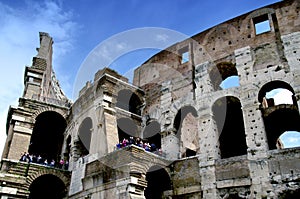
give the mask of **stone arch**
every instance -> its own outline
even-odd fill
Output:
[[[281,140],[279,140],[280,136],[284,134],[285,132],[294,131],[300,132],[300,117],[299,110],[296,99],[294,90],[291,85],[284,81],[279,80],[275,80],[265,83],[261,88],[258,93],[258,100],[260,103],[260,108],[262,115],[266,134],[268,145],[270,150],[278,148],[280,149],[283,148]],[[280,99],[280,98],[284,99],[281,102],[275,99]],[[286,118],[283,123],[282,118]],[[290,93],[285,93],[288,91]],[[269,96],[266,95],[269,93]]]
[[[124,118],[126,117],[117,119],[118,139],[120,143],[124,139],[129,139],[131,137],[140,137],[138,130],[138,128],[134,121],[130,118]]]
[[[202,41],[199,50],[199,56],[203,57],[203,59],[211,62],[212,61],[216,59],[212,57],[220,57],[223,55],[229,53],[224,49],[220,49],[219,46],[224,46],[228,45],[229,46],[233,44],[236,40],[237,35],[241,34],[237,27],[236,27],[230,23],[226,23],[210,28],[206,33],[202,35],[205,38],[199,38],[200,41]],[[228,61],[234,61],[234,59],[230,60]],[[194,40],[198,40],[197,38]],[[228,43],[231,42],[233,43]]]
[[[176,132],[176,136],[178,137],[179,141],[179,152],[181,157],[186,157],[193,156],[197,154],[199,150],[198,122],[197,118],[198,114],[195,108],[191,106],[184,106],[180,109],[179,109],[174,119],[173,126]]]
[[[141,97],[138,93],[133,91],[129,89],[120,89],[117,93],[116,103],[116,107],[117,107],[126,111],[133,113],[137,115],[141,115],[141,109],[143,105],[143,101]]]
[[[36,120],[36,119],[41,113],[49,111],[57,112],[59,114],[64,118],[66,119],[68,114],[66,110],[61,109],[50,106],[46,106],[48,107],[42,107],[35,111],[32,115],[31,120],[33,124]]]
[[[155,166],[150,167],[147,172],[146,175],[147,187],[145,190],[145,198],[147,199],[158,198],[156,199],[163,198],[163,192],[167,190],[171,190],[172,189],[172,185],[170,176],[169,174],[164,168],[157,165],[153,165]]]
[[[60,158],[64,138],[64,134],[67,124],[66,119],[59,113],[55,111],[43,111],[36,117],[32,133],[28,150],[29,153],[36,156],[41,155],[42,159],[46,159],[49,161],[54,160],[57,162]]]
[[[198,114],[196,110],[193,106],[187,105],[185,106],[183,106],[179,109],[178,110],[175,117],[174,118],[173,123],[173,127],[177,132],[177,133],[181,133],[179,132],[177,131],[179,131],[182,124],[183,119],[185,118],[187,114],[191,113],[194,117],[198,117]]]
[[[226,85],[224,86],[220,85],[225,82],[229,79],[229,78],[234,77],[238,78],[238,71],[235,65],[231,62],[221,62],[219,63],[218,63],[210,69],[209,74],[210,79],[213,87],[215,91],[220,90],[221,90],[224,88],[230,87],[230,85]],[[232,86],[237,86],[235,85],[231,85]]]
[[[56,198],[54,199],[63,199],[67,196],[68,192],[68,189],[66,185],[60,178],[55,175],[51,174],[45,174],[38,177],[33,180],[28,189],[29,191],[29,198],[32,199],[37,199],[41,198],[50,199]]]
[[[77,134],[77,138],[75,142],[76,143],[74,143],[77,149],[77,156],[84,156],[89,154],[90,150],[91,139],[93,128],[93,122],[91,118],[92,117],[85,117],[81,122],[78,128]]]
[[[251,19],[255,17],[257,17],[264,14],[271,14],[275,13],[275,10],[272,8],[261,8],[263,9],[259,9],[252,12],[245,18],[250,19]]]
[[[153,119],[149,119],[146,121],[146,125],[142,133],[142,139],[146,139],[146,140],[151,146],[151,151],[154,152],[160,149],[161,147],[161,128],[160,124],[157,120]]]
[[[54,169],[40,169],[35,172],[31,173],[26,179],[26,182],[24,186],[28,189],[34,180],[41,176],[46,175],[51,175],[55,176],[61,180],[66,186],[67,188],[70,184],[70,177],[68,173],[64,173],[61,171]]]
[[[274,80],[272,81],[267,82],[263,85],[262,85],[258,93],[258,100],[261,104],[263,106],[264,101],[264,97],[266,97],[266,94],[271,91],[275,89],[282,88],[280,89],[285,89],[289,91],[293,94],[293,99],[294,105],[297,105],[295,94],[294,90],[290,84],[285,81],[279,80]]]
[[[247,154],[247,148],[245,131],[243,114],[241,108],[242,106],[240,101],[237,97],[231,96],[226,96],[220,98],[215,101],[212,107],[213,118],[216,123],[218,131],[219,137],[220,154],[221,158],[227,158]]]

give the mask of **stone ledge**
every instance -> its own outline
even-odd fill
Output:
[[[250,186],[251,184],[251,179],[247,178],[244,178],[240,179],[234,179],[219,181],[217,181],[217,188],[222,188],[233,187],[246,186]]]

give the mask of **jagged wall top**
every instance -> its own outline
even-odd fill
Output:
[[[45,102],[53,102],[53,100],[62,100],[66,102],[68,101],[67,97],[64,94],[62,90],[56,77],[52,67],[53,41],[52,37],[47,33],[41,32],[39,33],[40,41],[40,46],[37,50],[38,54],[33,58],[32,67],[26,67],[24,78],[25,87],[23,97],[38,100]]]

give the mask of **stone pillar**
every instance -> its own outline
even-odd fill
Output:
[[[263,120],[260,109],[259,110],[258,105],[254,105],[248,104],[250,105],[244,105],[242,108],[243,113],[245,130],[247,147],[248,147],[248,159],[250,160],[254,160],[264,158],[266,158],[268,149],[267,138],[266,134]]]
[[[199,166],[199,171],[201,178],[201,189],[203,192],[203,198],[212,199],[218,198],[217,197],[216,179],[215,172],[215,160],[220,157],[219,150],[219,143],[218,138],[219,138],[217,126],[211,114],[207,114],[202,116],[200,121],[199,128],[199,141],[200,145]]]
[[[107,153],[113,152],[115,149],[116,145],[119,141],[118,136],[117,124],[117,120],[115,114],[108,109],[104,109],[103,116],[104,126],[103,126],[106,137],[107,149]]]
[[[267,138],[265,133],[263,120],[260,109],[259,110],[258,105],[253,105],[249,104],[243,106],[243,112],[245,124],[245,128],[246,138],[248,149],[248,156],[249,162],[248,166],[250,171],[250,176],[252,183],[250,190],[251,190],[251,197],[256,198],[266,198],[273,190],[272,186],[269,181],[269,168],[268,161],[266,161],[268,149]]]
[[[28,150],[28,149],[30,142],[32,130],[21,126],[22,125],[15,125],[13,130],[11,143],[10,146],[7,158],[13,160],[19,160],[22,153],[29,151]]]
[[[234,51],[236,62],[236,69],[237,69],[240,81],[241,82],[239,82],[241,86],[246,85],[250,82],[248,81],[252,81],[253,64],[254,64],[251,48],[250,46],[246,46],[246,47],[241,48]]]
[[[13,135],[14,122],[11,122],[9,125],[8,133],[7,136],[5,146],[3,150],[2,157],[1,159],[6,158],[8,158],[8,155],[12,139]]]
[[[179,139],[176,135],[176,131],[172,130],[168,130],[170,131],[166,131],[162,132],[162,141],[161,139],[162,150],[163,156],[164,154],[166,158],[173,160],[175,160],[179,158]]]

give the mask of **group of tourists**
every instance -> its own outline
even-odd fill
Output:
[[[47,158],[44,158],[40,155],[35,155],[27,153],[29,152],[24,152],[21,156],[20,161],[25,162],[31,163],[35,163],[47,166],[54,167],[67,170],[69,165],[69,162],[67,160],[61,159],[58,163],[53,159],[52,158],[50,162]]]
[[[140,138],[139,137],[135,138],[131,136],[129,139],[124,138],[122,141],[116,144],[117,149],[120,149],[130,145],[134,145],[145,149],[147,151],[157,153],[161,153],[161,149],[158,149],[156,145],[153,143],[149,143],[148,141],[144,141]]]

